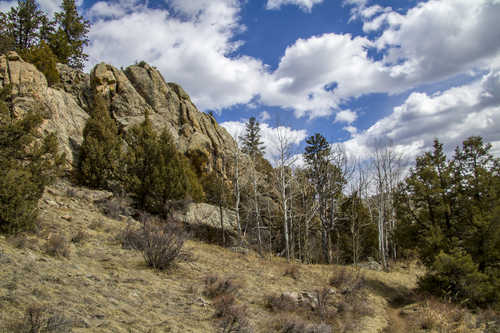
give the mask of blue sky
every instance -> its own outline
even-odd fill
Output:
[[[306,136],[320,132],[331,142],[341,142],[352,156],[362,159],[368,158],[376,142],[389,140],[409,158],[429,149],[435,137],[440,139],[449,151],[470,135],[480,135],[493,144],[495,154],[500,155],[500,11],[500,0],[214,0],[92,1],[84,0],[80,2],[80,10],[91,22],[88,72],[96,63],[104,61],[119,67],[143,60],[157,67],[167,80],[180,83],[202,111],[214,111],[219,122],[235,135],[243,130],[245,121],[253,115],[261,120],[264,139],[268,145],[267,157],[274,158],[277,126],[296,144],[297,153],[302,152]],[[40,0],[40,6],[50,12],[57,10],[58,1]],[[8,8],[12,1],[0,1],[0,9]]]

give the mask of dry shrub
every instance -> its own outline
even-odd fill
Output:
[[[267,297],[266,302],[267,307],[273,312],[291,312],[296,310],[297,308],[297,304],[295,300],[291,297],[287,295],[283,294],[279,295],[281,296],[272,296],[272,295]]]
[[[119,234],[117,238],[118,238],[121,244],[124,249],[136,250],[143,251],[145,242],[144,236],[144,232],[143,228],[135,228],[129,223],[123,231]]]
[[[52,256],[56,256],[58,257],[62,256],[65,257],[69,257],[70,253],[70,249],[69,248],[68,243],[65,238],[62,234],[52,234],[49,238],[46,244],[46,253]]]
[[[299,268],[298,267],[294,265],[290,265],[285,269],[284,276],[288,276],[294,279],[295,280],[299,280],[300,276]]]
[[[219,297],[225,295],[229,295],[236,296],[238,292],[242,285],[233,278],[221,278],[217,276],[210,275],[205,278],[205,289],[204,293],[207,297],[212,298]]]
[[[217,319],[222,332],[242,332],[252,332],[250,324],[247,318],[248,317],[247,308],[243,305],[236,304],[235,296],[226,294],[220,296],[214,301],[215,313],[214,315]]]
[[[115,195],[108,199],[104,199],[98,202],[98,205],[105,216],[114,219],[120,219],[120,216],[130,216],[132,213],[131,202],[130,198],[123,196],[119,195]]]
[[[60,314],[51,312],[47,307],[38,305],[33,305],[26,310],[24,318],[21,321],[12,323],[7,327],[8,332],[15,333],[62,333],[71,332],[72,325],[72,321]]]
[[[172,265],[180,254],[185,240],[185,235],[182,229],[171,221],[171,223],[157,224],[150,222],[145,222],[144,224],[143,233],[144,239],[142,252],[145,260],[149,266],[159,270],[164,270]]]
[[[323,320],[329,317],[331,317],[332,313],[328,308],[331,296],[331,291],[330,289],[325,287],[325,288],[316,291],[315,293],[316,305],[316,309],[315,309],[320,318]]]
[[[357,270],[350,268],[344,267],[339,268],[335,268],[332,275],[330,279],[330,285],[340,290],[344,293],[348,293],[356,291],[362,288],[365,282],[360,270],[358,268]]]
[[[294,316],[283,316],[278,318],[274,326],[275,332],[282,333],[332,333],[333,331],[332,327],[328,325],[323,323],[319,324],[315,324],[306,322],[301,319]]]

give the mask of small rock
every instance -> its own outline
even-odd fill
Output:
[[[72,219],[72,217],[68,215],[65,215],[61,216],[62,219],[67,221],[71,221]]]

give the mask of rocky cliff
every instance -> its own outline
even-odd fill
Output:
[[[92,111],[96,96],[101,95],[106,98],[112,115],[124,129],[143,120],[147,111],[156,129],[167,128],[177,144],[179,150],[188,155],[203,155],[209,162],[208,169],[221,168],[223,159],[235,146],[235,142],[227,131],[218,125],[214,118],[198,110],[186,92],[178,84],[166,82],[158,70],[153,67],[143,63],[120,70],[108,64],[100,63],[92,70],[90,75],[59,64],[57,68],[62,82],[54,87],[48,87],[46,77],[31,64],[26,62],[14,51],[0,57],[0,89],[9,84],[12,89],[13,112],[18,115],[28,111],[42,112],[44,116],[43,131],[56,133],[61,149],[66,153],[70,168],[74,167],[78,157],[78,148],[83,139],[82,135],[86,120]]]

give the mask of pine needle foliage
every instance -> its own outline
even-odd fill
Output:
[[[135,199],[138,207],[152,213],[167,216],[173,202],[182,201],[189,198],[199,200],[203,197],[203,190],[188,160],[178,152],[169,133],[165,129],[159,136],[154,130],[147,114],[144,121],[140,124],[132,127],[127,134],[128,152],[125,160],[126,168],[126,178],[125,183]]]
[[[484,143],[481,137],[471,137],[463,142],[462,147],[458,146],[452,159],[447,159],[441,143],[435,141],[433,150],[418,157],[415,166],[411,171],[399,200],[400,204],[399,215],[401,222],[397,232],[401,244],[414,247],[430,272],[419,282],[422,288],[455,301],[464,303],[472,307],[500,306],[500,159],[493,157],[490,152],[492,145]]]
[[[84,139],[81,147],[79,163],[79,179],[81,184],[92,188],[103,189],[111,189],[112,185],[120,180],[120,174],[122,158],[121,139],[118,133],[118,128],[115,121],[111,116],[104,97],[97,96],[94,110],[87,122],[83,132]]]

